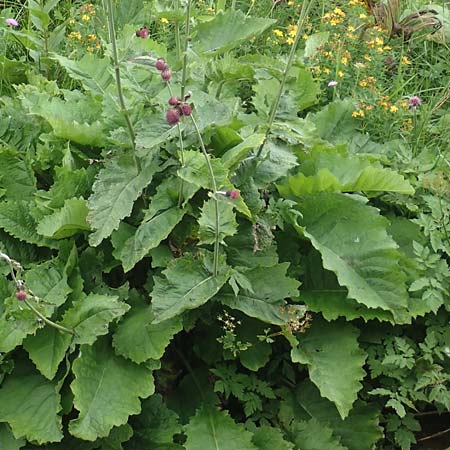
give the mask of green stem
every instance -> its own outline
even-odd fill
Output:
[[[219,210],[217,196],[217,186],[213,168],[211,164],[210,157],[207,151],[202,138],[200,131],[196,122],[193,116],[191,115],[191,119],[197,134],[200,144],[203,153],[205,158],[206,162],[210,175],[212,183],[213,190],[213,194],[212,198],[214,202],[215,210],[215,232],[214,247],[213,270],[213,275],[217,276],[218,272],[219,250]]]
[[[126,107],[121,80],[120,68],[118,54],[116,39],[116,34],[114,20],[112,1],[110,0],[106,0],[109,36],[110,38],[112,49],[112,54],[116,84],[118,92],[118,95],[121,112],[126,122],[129,135],[137,168],[140,170],[140,164],[135,154],[135,134],[128,111]]]
[[[299,19],[297,23],[297,29],[293,44],[290,51],[287,63],[286,63],[278,91],[273,104],[272,105],[268,121],[266,127],[265,137],[255,157],[259,158],[266,143],[272,127],[275,118],[288,76],[294,60],[300,37],[303,33],[303,28],[309,11],[315,0],[305,0],[302,5]]]
[[[177,125],[178,133],[179,133],[180,151],[180,157],[181,167],[184,167],[185,163],[184,156],[184,145],[181,127],[179,122]],[[180,208],[182,203],[183,191],[184,183],[183,179],[180,179],[180,184],[178,200],[178,205]],[[173,91],[171,87],[170,82],[166,82],[169,92],[170,96],[173,97]]]
[[[175,34],[176,52],[176,56],[177,62],[180,62],[181,52],[181,42],[180,31],[180,27],[178,19],[179,4],[179,0],[175,0],[175,11],[177,15],[177,19],[175,23]]]
[[[74,336],[76,335],[75,331],[67,328],[54,322],[47,318],[41,313],[26,299],[25,298],[24,302],[33,312],[39,318],[48,325],[60,331],[70,334]]]
[[[187,69],[187,64],[188,50],[190,39],[190,26],[191,4],[191,0],[188,0],[186,10],[185,33],[185,42],[183,54],[183,66],[182,70],[181,93],[181,100],[184,100],[185,91],[186,87]]]

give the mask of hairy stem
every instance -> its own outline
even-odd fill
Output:
[[[289,72],[292,66],[300,37],[304,32],[304,25],[309,11],[315,0],[305,0],[302,5],[299,19],[297,23],[297,29],[293,44],[291,48],[287,62],[285,66],[280,84],[277,94],[271,108],[268,121],[266,127],[265,137],[257,153],[256,158],[259,158],[261,154],[271,130],[285,86]]]
[[[116,84],[118,92],[118,95],[121,112],[125,120],[127,126],[128,132],[133,150],[134,157],[138,170],[140,170],[140,164],[135,154],[135,134],[128,111],[126,107],[121,80],[120,67],[116,39],[116,33],[115,29],[113,8],[112,4],[112,0],[105,0],[107,12],[109,36],[112,48],[112,54]]]
[[[183,54],[182,80],[181,83],[181,100],[185,99],[184,98],[186,86],[187,70],[187,66],[188,50],[190,39],[190,27],[191,5],[192,1],[188,0],[187,3],[186,10],[185,33],[185,40]]]
[[[206,162],[210,175],[213,189],[214,192],[212,198],[214,202],[215,210],[215,232],[214,247],[213,270],[213,275],[217,276],[218,271],[219,251],[219,212],[218,201],[216,195],[217,189],[217,185],[212,165],[211,164],[210,157],[207,151],[202,138],[200,131],[196,122],[193,116],[191,115],[191,119],[197,134],[200,144],[203,153],[205,158]]]

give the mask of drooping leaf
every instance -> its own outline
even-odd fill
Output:
[[[106,338],[101,338],[92,346],[82,346],[80,356],[73,362],[73,371],[75,378],[71,385],[74,396],[74,406],[79,412],[78,418],[73,420],[69,423],[69,430],[71,434],[81,439],[92,441],[100,437],[106,437],[114,426],[119,426],[126,423],[129,416],[140,412],[141,408],[139,398],[146,398],[154,392],[154,387],[152,371],[143,366],[137,365],[119,356],[115,355]]]
[[[35,336],[30,336],[25,340],[23,344],[33,362],[42,375],[44,375],[47,379],[52,380],[56,374],[60,363],[64,358],[66,352],[70,345],[71,339],[71,335],[62,332],[52,327],[46,327],[37,331]]]
[[[280,429],[264,425],[253,431],[252,443],[256,446],[258,450],[291,450],[294,448],[294,444],[285,440],[282,433]]]
[[[93,344],[98,337],[108,333],[108,324],[112,321],[122,316],[129,310],[130,306],[123,302],[119,301],[117,296],[113,296],[96,294],[91,294],[86,297],[83,297],[74,303],[70,309],[65,312],[62,324],[66,327],[75,331],[76,335],[73,341],[79,344]]]
[[[175,226],[179,223],[185,214],[185,210],[178,207],[172,207],[156,215],[147,221],[145,221],[126,239],[122,242],[117,239],[113,236],[113,244],[115,248],[114,256],[121,260],[125,272],[131,270],[135,265],[139,261],[160,244],[162,240],[166,239]]]
[[[293,349],[291,355],[293,361],[308,365],[310,380],[319,388],[321,395],[334,402],[342,419],[347,417],[357,397],[357,394],[362,387],[360,382],[366,374],[363,368],[367,354],[359,347],[358,340],[359,331],[348,323],[342,321],[328,323],[316,317],[311,327],[299,341],[298,347]]]
[[[225,12],[221,12],[215,16],[212,20],[200,23],[195,30],[196,33],[194,50],[202,55],[211,56],[223,53],[239,45],[252,37],[260,34],[276,21],[269,19],[246,17],[243,12],[237,9],[228,8]]]
[[[181,331],[182,327],[182,323],[179,316],[159,323],[153,324],[154,315],[151,306],[139,305],[135,305],[120,323],[113,337],[113,345],[117,354],[129,359],[136,363],[141,363],[149,359],[159,360],[163,356],[165,349],[170,342],[174,335]]]
[[[44,217],[39,223],[37,229],[38,233],[46,237],[57,239],[61,239],[69,237],[83,231],[89,231],[90,227],[86,220],[88,209],[86,201],[83,199],[78,199],[74,198],[66,200],[62,208],[49,215]]]
[[[333,431],[322,423],[320,423],[315,419],[311,419],[308,421],[297,421],[293,423],[290,430],[290,434],[294,443],[295,443],[296,448],[303,450],[349,450],[341,444],[339,438],[333,434]]]
[[[300,229],[321,254],[324,268],[335,272],[340,285],[347,287],[350,297],[370,308],[380,308],[392,311],[395,317],[397,310],[400,314],[406,309],[408,297],[405,286],[405,275],[401,272],[399,264],[400,254],[396,249],[397,245],[387,233],[387,221],[379,215],[377,210],[352,197],[333,193],[323,193],[304,196],[299,203],[299,209],[303,216]]]
[[[225,283],[230,276],[229,269],[223,262],[219,265],[219,272],[216,277],[210,272],[210,268],[205,266],[206,258],[200,257],[196,257],[190,254],[188,254],[180,258],[176,259],[170,263],[166,270],[163,271],[165,278],[158,277],[154,277],[155,286],[152,292],[152,304],[156,323],[172,318],[180,314],[186,310],[197,308],[205,303],[216,294]]]
[[[89,237],[90,244],[97,247],[104,238],[109,236],[119,226],[120,220],[127,216],[131,213],[134,202],[143,190],[150,182],[153,176],[157,172],[159,167],[157,161],[159,154],[155,151],[147,155],[139,171],[131,154],[126,154],[108,161],[98,175],[93,187],[93,193],[89,199],[88,204],[90,212],[87,219],[95,231]]]
[[[63,438],[62,431],[61,418],[58,414],[60,407],[60,396],[55,385],[40,375],[17,374],[13,373],[3,383],[0,390],[0,422],[7,422],[10,426],[16,439],[23,437],[30,441],[35,441],[39,444],[58,442]]]
[[[216,202],[214,199],[210,199],[205,202],[201,211],[201,214],[198,220],[199,226],[199,232],[200,244],[212,244],[215,242],[216,234]],[[217,203],[217,212],[219,220],[218,227],[218,232],[219,242],[222,243],[225,238],[233,235],[237,232],[237,224],[233,210],[233,205],[218,196]]]
[[[375,405],[357,401],[346,419],[342,420],[332,402],[320,396],[318,389],[309,381],[305,381],[300,384],[296,390],[296,396],[297,400],[310,416],[320,422],[325,424],[332,429],[334,434],[340,437],[342,444],[346,446],[350,450],[373,450],[374,446],[383,436],[383,432],[379,424],[380,412]]]
[[[285,275],[290,263],[281,263],[272,267],[256,267],[244,273],[251,285],[252,291],[244,289],[236,295],[232,292],[221,293],[218,297],[221,302],[234,309],[240,310],[249,316],[271,324],[284,325],[289,320],[288,309],[286,305],[285,299],[291,297],[297,297],[299,283],[295,280]]]
[[[233,419],[224,411],[219,411],[216,407],[203,405],[185,428],[187,439],[185,445],[186,450],[258,450],[252,442],[252,436],[250,432],[246,431],[243,425],[235,423]]]
[[[226,169],[232,169],[236,168],[239,164],[247,155],[251,149],[258,148],[263,142],[265,138],[265,135],[256,133],[251,135],[244,140],[224,153],[221,160]]]
[[[4,423],[0,423],[0,448],[3,450],[20,450],[26,443],[24,439],[20,438],[16,439],[13,434],[9,427]]]

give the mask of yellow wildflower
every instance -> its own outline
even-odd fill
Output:
[[[364,54],[364,59],[369,62],[373,60],[372,59],[367,53],[365,56]]]
[[[401,100],[399,103],[402,108],[404,109],[408,109],[409,107],[409,102],[405,100]]]
[[[355,27],[351,25],[350,24],[347,28],[348,33],[349,32],[353,32],[355,31]]]
[[[368,83],[367,84],[367,80],[364,79],[359,81],[359,85],[362,87],[367,87]]]
[[[87,14],[83,14],[81,18],[83,20],[81,21],[88,22],[90,20],[90,16]]]
[[[69,24],[71,24],[71,25],[75,24],[75,19],[71,18],[69,20]]]
[[[288,2],[288,6],[294,6],[295,4],[295,2],[291,0],[289,1]]]
[[[168,24],[169,22],[169,20],[167,18],[163,17],[161,17],[160,20],[160,22],[164,24]]]
[[[337,73],[337,74],[339,78],[343,78],[344,76],[344,72],[341,70],[340,69]]]
[[[346,37],[351,40],[357,39],[356,38],[356,36],[352,33],[346,33]]]
[[[359,110],[357,111],[353,111],[352,113],[352,117],[356,118],[359,117],[364,117],[365,115],[364,111],[363,110]]]
[[[411,63],[411,62],[408,58],[407,56],[403,56],[401,60],[401,64],[406,65],[410,65]]]
[[[274,29],[272,32],[278,37],[283,37],[284,35],[282,31],[278,29]]]
[[[87,49],[87,51],[92,53],[94,50],[94,48],[90,46],[88,46]]]
[[[391,105],[390,108],[390,112],[394,113],[398,111],[398,107],[395,105]]]
[[[365,108],[366,111],[371,111],[373,108],[373,106],[371,105],[366,105]]]
[[[70,39],[81,40],[82,37],[80,33],[78,32],[71,32],[70,34],[69,32],[68,38]]]
[[[348,58],[345,56],[344,55],[341,59],[341,63],[344,65],[347,65],[348,63]]]
[[[334,7],[333,13],[337,15],[337,16],[344,17],[346,16],[345,12],[341,9],[337,7],[335,9]]]
[[[366,19],[367,17],[367,15],[363,13],[361,13],[360,15],[359,13],[359,18],[362,19]]]
[[[95,34],[90,34],[87,36],[87,40],[91,42],[94,41],[96,41],[97,38]]]
[[[288,29],[288,33],[291,37],[295,37],[298,28],[297,25],[290,25],[286,28]]]
[[[289,37],[286,39],[286,43],[289,45],[293,45],[294,41],[295,40],[291,37]]]

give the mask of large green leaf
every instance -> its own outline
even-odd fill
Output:
[[[56,239],[60,239],[70,237],[82,231],[89,231],[90,227],[86,220],[88,209],[86,201],[83,199],[78,199],[74,198],[66,200],[62,208],[49,215],[44,217],[39,223],[37,229],[38,233],[46,237]]]
[[[123,267],[126,272],[132,269],[138,261],[139,261],[160,244],[162,240],[166,239],[173,229],[181,220],[186,211],[178,207],[172,207],[156,215],[148,220],[143,222],[127,239],[123,240],[113,234],[112,240],[115,248],[114,256],[122,262]]]
[[[372,161],[366,156],[339,154],[336,150],[321,147],[317,147],[312,153],[305,157],[297,175],[289,177],[287,184],[278,187],[281,194],[287,197],[301,197],[307,194],[312,194],[320,192],[354,192],[363,191],[368,193],[387,192],[394,192],[404,194],[413,194],[415,189],[401,175],[389,169],[382,167],[380,163]]]
[[[342,419],[331,402],[321,396],[317,388],[309,381],[305,381],[300,384],[296,390],[296,398],[299,403],[311,417],[316,419],[320,422],[325,424],[333,430],[333,433],[341,438],[341,442],[351,450],[373,450],[376,444],[383,436],[382,429],[379,424],[380,412],[375,405],[368,405],[358,400],[345,420]]]
[[[60,398],[55,385],[40,375],[26,375],[14,373],[5,380],[0,390],[0,422],[8,422],[17,440],[23,437],[30,441],[35,441],[39,444],[60,441],[63,436],[61,430],[61,418],[58,414],[60,407]]]
[[[69,348],[72,337],[68,334],[60,331],[52,327],[46,327],[37,331],[35,336],[29,336],[25,341],[23,345],[27,351],[31,359],[41,374],[50,380],[54,378],[58,369],[59,365],[64,358],[67,350]]]
[[[250,283],[252,290],[247,289],[243,289],[236,295],[232,292],[227,292],[221,293],[218,297],[221,302],[234,309],[240,310],[249,316],[256,318],[264,322],[279,325],[285,325],[289,319],[289,315],[287,305],[285,301],[286,298],[298,296],[298,292],[299,282],[285,275],[290,263],[281,263],[272,267],[257,267],[245,272],[245,276]]]
[[[82,346],[79,357],[73,362],[73,371],[75,378],[71,385],[74,396],[74,406],[79,412],[78,418],[71,421],[69,425],[69,430],[71,434],[81,439],[92,441],[100,437],[106,437],[114,426],[119,426],[128,422],[128,416],[140,413],[141,409],[139,398],[146,398],[154,392],[154,384],[151,370],[133,363],[119,356],[115,355],[106,338],[102,338],[93,346]]]
[[[44,238],[37,233],[36,230],[37,225],[35,220],[30,213],[30,211],[34,205],[33,203],[23,200],[14,200],[16,201],[2,202],[0,204],[0,228],[2,228],[12,236],[22,241],[42,247],[56,248],[56,242],[49,239]]]
[[[120,323],[113,337],[113,345],[117,354],[129,359],[136,363],[141,363],[149,359],[158,360],[163,356],[165,349],[175,334],[182,330],[182,323],[180,318],[176,317],[159,323],[153,324],[154,315],[151,306],[139,305],[135,305]]]
[[[360,348],[358,342],[359,331],[348,323],[342,321],[328,323],[316,317],[312,326],[300,340],[298,347],[293,349],[291,355],[293,361],[308,365],[310,379],[319,388],[321,395],[334,402],[342,419],[347,417],[357,397],[357,393],[362,387],[360,382],[366,374],[363,368],[367,355]]]
[[[134,202],[143,190],[150,182],[153,176],[158,170],[158,154],[155,150],[147,155],[139,171],[132,156],[130,153],[112,159],[108,161],[98,175],[93,187],[93,192],[88,202],[90,212],[87,219],[95,231],[89,237],[90,244],[97,247],[104,238],[109,236],[119,226],[120,220],[127,216],[131,213]]]
[[[345,447],[340,443],[339,437],[333,435],[333,430],[314,419],[310,419],[309,421],[297,421],[293,423],[290,429],[290,434],[297,448],[303,450],[349,450]]]
[[[199,232],[200,244],[211,244],[215,242],[216,232],[216,202],[214,199],[210,199],[204,203],[201,212],[201,214],[198,220],[199,226]],[[232,204],[224,199],[218,197],[217,201],[218,227],[218,234],[219,242],[222,243],[225,238],[233,235],[237,232],[237,224]]]
[[[258,450],[252,442],[252,434],[246,430],[242,424],[236,424],[232,418],[224,411],[219,411],[215,406],[202,406],[191,420],[185,428],[187,439],[185,445],[186,450]]]
[[[91,294],[86,297],[83,297],[73,304],[71,308],[64,314],[62,324],[68,328],[73,330],[77,333],[73,341],[79,344],[93,344],[98,337],[108,333],[108,324],[112,321],[122,316],[129,310],[130,306],[123,302],[119,301],[117,296],[113,296],[97,294]]]
[[[212,20],[205,22],[199,24],[195,30],[194,50],[202,55],[211,56],[223,53],[239,45],[252,37],[260,34],[270,26],[276,22],[272,19],[246,17],[243,12],[238,9],[229,8],[224,12],[219,12]]]
[[[252,443],[256,446],[258,450],[292,450],[294,446],[291,442],[286,441],[283,437],[283,435],[280,429],[264,425],[253,431]]]
[[[396,311],[406,310],[408,296],[405,286],[405,275],[401,272],[399,264],[400,256],[396,244],[386,231],[388,224],[387,220],[379,215],[376,209],[366,205],[357,198],[335,193],[322,193],[304,196],[299,202],[299,209],[303,216],[299,230],[307,237],[322,256],[323,266],[327,269],[335,272],[340,285],[347,287],[349,297],[371,308],[380,308],[392,311],[396,316]]]
[[[12,151],[0,149],[0,190],[5,189],[6,198],[13,200],[21,200],[30,198],[36,192],[36,180],[33,172],[27,163]]]
[[[8,426],[4,423],[0,423],[0,448],[3,450],[20,450],[24,446],[26,442],[23,438],[16,439]]]
[[[210,268],[205,265],[209,265],[208,257],[196,257],[190,254],[188,254],[180,258],[173,260],[163,272],[166,278],[154,277],[155,284],[152,293],[152,303],[155,316],[155,322],[158,323],[176,316],[186,310],[198,308],[205,303],[217,293],[230,276],[229,268],[223,263],[219,265],[219,272],[216,277],[211,273]]]

